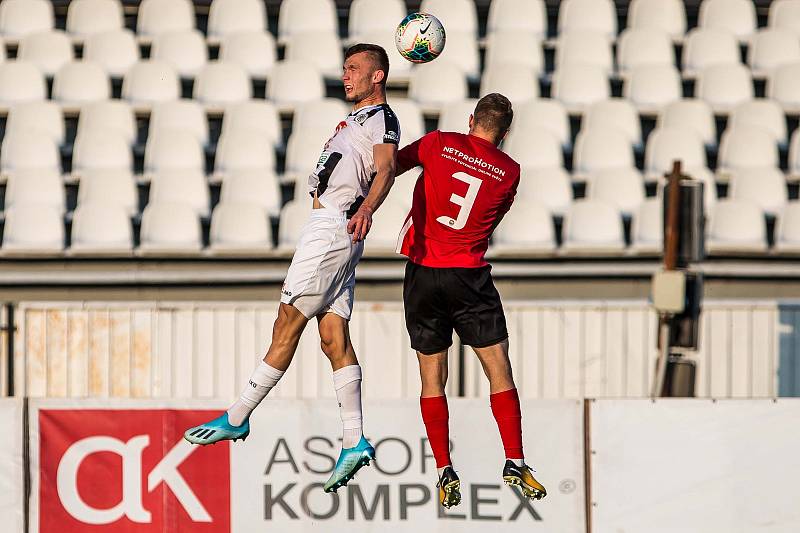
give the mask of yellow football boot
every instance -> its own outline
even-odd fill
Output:
[[[522,492],[527,498],[539,500],[545,497],[547,493],[543,485],[536,480],[532,474],[531,469],[526,465],[518,466],[508,459],[503,467],[503,480],[507,485],[519,487]]]
[[[451,466],[446,466],[437,484],[439,491],[439,500],[441,505],[445,508],[449,508],[457,505],[461,502],[460,485],[460,481],[457,475]]]

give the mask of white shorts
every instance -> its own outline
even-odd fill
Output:
[[[309,219],[302,231],[281,292],[281,302],[293,306],[309,319],[324,313],[333,312],[349,321],[354,300],[355,269],[363,253],[363,241],[352,243],[352,236],[347,231],[347,221],[346,216],[324,209],[313,209]]]

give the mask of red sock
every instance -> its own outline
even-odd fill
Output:
[[[523,459],[521,420],[522,419],[518,393],[516,388],[490,395],[491,408],[499,430],[507,459]]]
[[[451,464],[449,449],[449,412],[446,396],[438,396],[436,397],[420,397],[420,405],[422,418],[426,428],[428,439],[436,461],[437,468],[442,468]]]

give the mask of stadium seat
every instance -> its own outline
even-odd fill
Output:
[[[7,42],[15,42],[22,37],[29,34],[50,30],[55,27],[55,20],[52,0],[3,0],[0,4],[0,36]]]
[[[319,131],[310,130],[304,131],[293,131],[288,140],[286,149],[285,174],[281,181],[288,182],[293,182],[297,179],[305,179],[315,168],[321,152],[325,143],[330,138],[330,133],[323,133]]]
[[[303,102],[321,99],[325,96],[325,88],[322,75],[313,65],[303,62],[282,61],[274,65],[270,78],[270,82],[267,87],[267,97],[275,103],[280,111],[293,111],[297,105]]]
[[[788,30],[776,29],[761,29],[755,34],[748,49],[748,63],[753,73],[754,78],[761,79],[766,78],[769,73],[779,66],[800,62],[800,40],[797,35]]]
[[[800,253],[800,202],[794,201],[787,204],[777,219],[775,229],[775,251],[779,253],[790,253],[795,254]]]
[[[174,101],[161,102],[153,106],[150,117],[149,130],[149,135],[159,135],[159,131],[179,129],[194,134],[198,141],[205,146],[209,141],[209,126],[205,111],[199,103],[193,100],[182,99]]]
[[[660,30],[665,32],[674,40],[682,39],[686,31],[687,22],[684,3],[680,0],[631,0],[628,6],[628,12],[627,23],[629,28],[648,30]]]
[[[756,12],[754,3],[750,0],[703,0],[700,6],[698,18],[698,26],[705,28],[718,28],[731,32],[742,42],[746,42],[756,28]]]
[[[353,0],[350,6],[348,20],[348,43],[353,44],[359,42],[374,42],[369,40],[363,40],[362,36],[379,31],[384,32],[388,29],[393,28],[405,17],[407,12],[405,2],[401,0]]]
[[[221,111],[227,105],[248,100],[252,97],[252,86],[246,71],[237,64],[231,64],[214,61],[209,63],[198,73],[193,86],[193,97],[211,111]]]
[[[204,36],[198,31],[193,29],[180,32],[163,33],[153,38],[150,56],[153,59],[169,63],[182,78],[194,78],[205,67],[208,61],[208,52]]]
[[[572,141],[569,117],[565,108],[560,102],[554,99],[544,98],[526,102],[515,107],[514,111],[515,117],[512,123],[512,131],[522,124],[528,124],[540,126],[551,131],[559,140],[564,148],[571,147]]]
[[[20,131],[12,135],[5,135],[0,150],[0,168],[3,180],[13,173],[21,170],[38,169],[61,171],[61,160],[58,146],[52,138],[50,134],[37,131]]]
[[[297,201],[300,200],[307,200],[313,197],[313,192],[310,192],[309,189],[308,176],[302,175],[298,175],[294,183],[293,188],[293,200]],[[394,187],[391,189],[394,190]],[[388,196],[387,199],[388,202]]]
[[[168,129],[159,130],[157,135],[149,135],[146,144],[144,162],[145,179],[150,175],[157,174],[167,170],[180,169],[196,170],[201,171],[205,168],[205,157],[202,146],[194,133],[180,129],[166,130]]]
[[[551,92],[554,98],[563,104],[570,114],[580,114],[588,106],[594,102],[604,100],[610,97],[610,83],[603,68],[593,65],[572,64],[564,66],[553,74]]]
[[[624,250],[625,246],[622,217],[618,209],[611,204],[596,200],[585,199],[575,201],[570,207],[564,219],[563,230],[564,238],[563,249],[566,254],[619,254]]]
[[[133,160],[132,151],[128,141],[123,133],[117,133],[112,130],[102,131],[95,130],[86,133],[76,138],[73,149],[72,166],[72,173],[75,178],[80,179],[84,173],[100,169],[117,169],[128,170],[132,168]]]
[[[480,97],[492,93],[500,93],[507,97],[512,103],[516,105],[536,99],[539,95],[539,86],[537,74],[534,70],[520,65],[506,63],[492,65],[484,70],[480,86]]]
[[[599,31],[607,35],[609,39],[615,39],[617,32],[617,18],[615,4],[610,0],[565,0],[559,3],[558,22],[558,30],[559,34],[575,30],[579,31],[590,30]]]
[[[239,129],[237,130],[229,130],[218,140],[214,166],[214,179],[222,181],[229,175],[237,171],[247,169],[259,169],[269,172],[274,172],[275,166],[275,156],[271,139],[265,135],[253,130]]]
[[[563,216],[573,201],[573,191],[570,176],[564,168],[528,168],[522,167],[521,176],[514,205],[511,210],[519,210],[519,205],[531,202],[541,204],[552,214],[558,216]],[[526,223],[523,227],[530,227]]]
[[[585,112],[581,125],[581,129],[616,129],[623,133],[629,140],[632,146],[642,148],[642,135],[640,119],[636,109],[630,101],[619,98],[613,98],[608,100],[593,103]]]
[[[338,21],[334,0],[286,0],[281,2],[278,21],[278,36],[279,42],[284,43],[291,36],[297,33],[326,33],[339,34]]]
[[[705,68],[714,65],[736,65],[740,63],[740,56],[739,45],[735,35],[725,29],[705,28],[695,28],[688,33],[684,42],[682,54],[682,65],[685,77],[694,77]]]
[[[525,33],[540,41],[547,37],[547,14],[544,0],[492,0],[489,9],[487,21],[487,34],[492,40],[495,36],[510,32],[518,32]]]
[[[275,40],[270,33],[263,31],[256,31],[252,32],[236,33],[226,36],[221,43],[219,53],[219,59],[224,62],[238,64],[245,69],[250,77],[257,80],[264,80],[268,78],[277,60],[277,54]]]
[[[630,217],[636,213],[645,198],[645,190],[643,178],[639,171],[634,168],[611,168],[609,169],[602,169],[592,172],[587,180],[587,186],[586,197],[590,199],[599,200],[616,206],[623,216]]]
[[[179,77],[173,68],[167,63],[161,61],[147,60],[136,63],[124,76],[122,90],[122,96],[138,109],[149,110],[152,105],[158,102],[175,100],[180,97],[181,91]]]
[[[142,255],[180,255],[198,253],[202,247],[202,236],[200,222],[196,212],[190,205],[179,203],[149,203],[143,212],[141,227],[141,243],[137,251]]]
[[[461,32],[448,32],[445,48],[437,59],[444,62],[451,63],[459,67],[470,80],[478,80],[481,74],[478,44],[473,34],[469,32],[459,31]]]
[[[74,59],[74,54],[72,42],[65,32],[58,30],[47,30],[40,32],[27,34],[20,39],[17,54],[19,60],[28,62],[34,65],[48,77],[52,77],[60,68]]]
[[[718,201],[710,215],[707,230],[706,248],[710,254],[723,253],[740,253],[763,252],[767,249],[766,223],[763,211],[755,203],[742,200],[727,199]]]
[[[796,37],[800,37],[800,0],[776,0],[771,2],[769,7],[768,24],[769,27],[787,30],[793,32]]]
[[[717,143],[715,117],[709,104],[702,100],[696,99],[681,99],[667,104],[658,115],[657,127],[687,127],[693,129],[707,147],[716,147]]]
[[[790,114],[800,114],[800,62],[782,66],[775,69],[767,78],[766,91],[767,97],[775,100],[780,103],[785,113]]]
[[[671,172],[674,160],[680,160],[684,168],[703,168],[707,167],[706,155],[703,141],[693,129],[687,126],[668,126],[654,129],[648,137],[645,150],[645,177],[650,180],[659,179],[666,173]]]
[[[792,135],[789,148],[789,169],[788,173],[796,178],[800,178],[800,129],[796,129]]]
[[[554,224],[550,213],[546,207],[533,201],[520,199],[516,202],[498,225],[492,236],[490,254],[494,256],[552,253],[556,250],[556,242]],[[525,227],[525,232],[519,229]]]
[[[521,30],[508,30],[494,33],[487,38],[484,71],[492,66],[506,63],[531,70],[538,75],[544,71],[545,60],[540,36],[533,33],[528,33]]]
[[[19,171],[10,175],[7,181],[5,193],[5,210],[12,210],[16,207],[34,205],[56,208],[61,215],[66,211],[66,202],[64,186],[60,173],[54,169],[31,169],[23,171]]]
[[[761,167],[777,167],[779,163],[779,155],[776,141],[768,131],[753,127],[735,128],[729,127],[722,135],[719,148],[718,173],[734,169]]]
[[[139,201],[137,187],[132,172],[128,169],[98,169],[85,171],[81,178],[78,193],[77,204],[80,206],[86,204],[102,204],[120,207],[130,216],[137,214]]]
[[[469,130],[469,117],[473,113],[478,100],[476,99],[466,99],[461,101],[449,103],[443,107],[439,117],[437,128],[441,131],[452,131],[467,134]],[[401,140],[405,145],[406,141],[414,142],[406,136],[405,125],[401,120]],[[519,107],[514,107],[515,114],[519,113]]]
[[[72,255],[127,255],[132,251],[133,243],[133,234],[129,213],[120,205],[98,201],[80,203],[73,213],[71,232],[71,244],[68,252]]]
[[[425,112],[438,113],[444,105],[456,101],[460,101],[468,97],[468,91],[467,80],[462,70],[457,66],[450,63],[436,61],[434,65],[421,65],[412,70],[408,92],[409,97],[418,103]]]
[[[272,171],[265,169],[239,169],[230,173],[222,183],[220,195],[220,203],[239,204],[245,204],[257,206],[269,216],[279,216],[281,204],[281,194],[278,179]]]
[[[77,61],[63,65],[54,77],[52,91],[52,99],[58,102],[63,106],[77,108],[87,103],[105,100],[111,98],[111,83],[109,77],[100,65],[87,61]]]
[[[706,214],[710,213],[718,199],[717,186],[715,176],[710,169],[703,167],[683,167],[681,173],[703,183],[704,193],[704,206]],[[663,182],[659,184],[664,185]]]
[[[660,196],[655,198],[647,198],[640,204],[632,219],[631,228],[632,251],[637,254],[644,255],[659,254],[663,249],[663,200]]]
[[[623,88],[623,96],[631,101],[642,115],[657,115],[663,107],[682,98],[682,84],[679,71],[675,67],[668,65],[646,65],[631,69]]]
[[[606,74],[610,74],[613,69],[613,59],[611,43],[607,35],[599,31],[585,30],[580,30],[561,33],[557,41],[555,57],[555,66],[556,72],[568,65],[594,65],[603,69]]]
[[[39,205],[31,205],[27,206],[21,206],[6,212],[2,246],[0,250],[3,255],[28,254],[55,254],[61,252],[64,246],[64,226],[61,214],[57,208]]]
[[[665,66],[673,66],[675,62],[673,46],[669,34],[654,29],[633,29],[629,28],[622,32],[617,42],[617,52],[616,56],[618,68],[621,74],[626,74],[636,67],[652,65]]]
[[[413,194],[420,171],[413,169],[397,177],[385,201],[394,203],[392,204],[403,206],[407,212],[410,211],[413,199]],[[296,195],[295,198],[302,198],[306,191],[301,191],[301,195]]]
[[[236,255],[245,254],[250,256],[270,251],[273,247],[272,232],[271,225],[264,211],[256,205],[221,202],[214,209],[211,218],[209,254],[214,255]]]
[[[401,133],[400,146],[401,148],[415,141],[424,136],[426,132],[423,114],[415,102],[411,100],[398,98],[392,98],[388,103],[397,117],[400,124]]]
[[[294,33],[286,39],[285,59],[291,61],[298,61],[313,64],[326,79],[337,80],[341,79],[343,59],[342,45],[337,34],[330,32],[316,32],[312,33]]]
[[[560,141],[552,131],[540,125],[520,123],[508,136],[503,143],[503,150],[517,161],[523,168],[560,168],[564,166],[562,147]]]
[[[81,111],[78,124],[77,137],[92,134],[102,135],[109,132],[122,136],[129,145],[135,145],[138,133],[136,118],[130,104],[121,100],[107,100],[90,103],[84,106]]]
[[[91,34],[122,29],[124,25],[123,9],[119,0],[71,0],[67,12],[66,29],[73,37],[82,40]]]
[[[193,2],[189,0],[142,0],[138,8],[136,31],[139,36],[148,39],[167,33],[188,31],[195,28],[195,12]]]
[[[207,36],[210,44],[218,44],[224,38],[231,34],[249,32],[264,32],[267,28],[267,16],[265,4],[262,0],[213,0],[209,9]]]
[[[0,64],[0,109],[5,109],[19,102],[41,101],[45,99],[47,91],[45,78],[35,65],[21,61],[11,61]]]
[[[727,127],[748,128],[752,127],[762,129],[770,133],[779,146],[786,147],[788,139],[786,119],[780,106],[777,102],[766,99],[756,99],[738,105],[730,112]]]
[[[382,204],[380,208],[373,217],[373,225],[365,241],[364,248],[365,255],[390,255],[396,257],[396,252],[398,237],[409,213],[409,208],[405,205],[387,201]]]
[[[140,51],[134,35],[129,29],[120,30],[98,33],[90,35],[85,40],[83,48],[83,59],[97,63],[104,69],[109,76],[116,79],[122,79],[129,69],[140,60]]]
[[[406,60],[397,49],[394,38],[394,32],[388,32],[384,30],[366,33],[361,37],[361,42],[372,43],[382,46],[387,52],[390,63],[390,69],[387,84],[390,86],[399,86],[403,87],[407,86],[413,66],[411,62]]]
[[[635,167],[634,155],[631,142],[627,134],[615,128],[599,129],[589,129],[583,128],[576,137],[574,152],[573,173],[587,175],[602,169],[627,169]]]
[[[465,32],[471,35],[474,39],[478,37],[478,21],[475,3],[471,0],[422,0],[419,11],[423,13],[428,13],[432,14],[438,18],[446,29],[448,39],[451,32]]]
[[[198,216],[205,217],[209,216],[210,208],[210,196],[208,183],[202,169],[167,169],[155,173],[151,180],[149,192],[149,204],[174,203],[189,205],[195,210]]]
[[[223,134],[229,131],[242,129],[257,131],[270,139],[273,146],[283,146],[283,133],[280,118],[277,110],[271,102],[263,100],[250,100],[233,104],[227,107],[223,118],[222,129]],[[344,108],[344,104],[339,103]]]
[[[698,76],[695,89],[695,97],[703,99],[710,104],[716,114],[725,114],[738,104],[751,100],[754,96],[754,89],[749,69],[742,64],[736,65],[712,65],[702,70]]]
[[[294,251],[302,229],[308,220],[312,207],[312,203],[310,199],[304,199],[300,200],[293,200],[284,205],[281,211],[279,224],[278,249],[288,253]]]
[[[778,216],[788,202],[788,195],[785,177],[779,169],[772,167],[737,168],[731,172],[728,194],[728,198],[755,202],[766,214],[774,216]]]
[[[57,145],[64,144],[65,134],[65,127],[63,114],[60,106],[51,101],[38,101],[36,102],[24,102],[16,104],[9,110],[5,130],[5,136],[11,136],[22,131],[40,132],[49,135]]]

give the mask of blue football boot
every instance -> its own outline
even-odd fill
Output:
[[[224,440],[231,440],[235,441],[240,439],[244,441],[250,433],[249,419],[247,419],[239,426],[232,426],[229,422],[227,412],[224,412],[221,416],[213,420],[187,430],[184,434],[184,439],[195,444],[206,445],[215,443]]]
[[[332,474],[324,486],[324,492],[336,492],[338,488],[346,485],[354,477],[356,473],[361,467],[369,465],[371,460],[375,460],[375,450],[369,442],[362,436],[360,440],[356,446],[352,448],[342,449]]]

